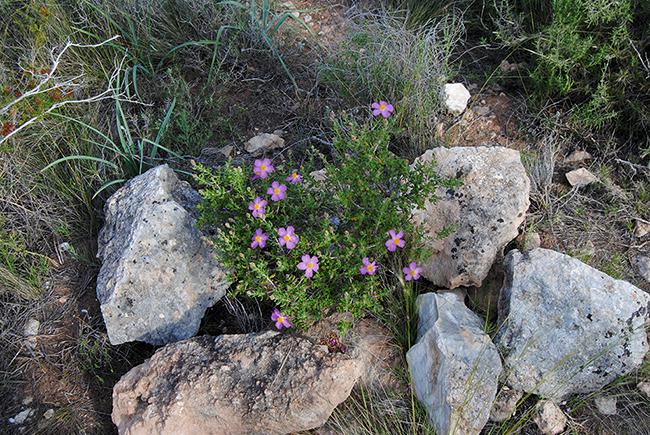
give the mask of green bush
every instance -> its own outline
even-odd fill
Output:
[[[433,165],[416,165],[411,170],[407,162],[389,151],[390,137],[395,131],[391,118],[362,126],[348,120],[335,124],[332,161],[328,162],[316,153],[298,170],[304,178],[303,182],[294,184],[287,182],[286,200],[272,202],[265,193],[274,180],[285,184],[285,179],[298,165],[283,162],[267,179],[251,179],[251,169],[230,164],[215,171],[196,165],[197,177],[204,200],[200,207],[201,223],[217,232],[214,238],[219,260],[230,272],[235,294],[271,301],[286,313],[298,327],[306,327],[332,308],[358,316],[368,312],[379,313],[382,308],[382,301],[390,291],[390,282],[401,276],[404,265],[422,258],[422,233],[409,222],[410,211],[423,203],[425,197],[432,197],[434,188],[443,182],[433,174]],[[278,245],[278,229],[293,226],[299,238],[298,244],[290,251]],[[391,229],[404,230],[406,246],[391,254],[384,245]],[[319,258],[319,270],[309,279],[296,267],[305,253]],[[257,197],[269,199],[264,218],[254,218],[247,206]],[[251,249],[252,238],[258,227],[269,236],[265,249]],[[360,275],[363,257],[368,257],[380,266],[374,275]],[[317,159],[323,161],[326,177],[325,181],[318,181],[309,173],[316,167]]]

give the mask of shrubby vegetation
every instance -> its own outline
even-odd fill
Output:
[[[335,123],[331,162],[315,153],[301,164],[286,161],[274,168],[269,159],[257,161],[257,171],[272,168],[272,172],[262,172],[263,178],[256,177],[252,168],[229,164],[214,171],[198,165],[197,181],[202,188],[201,222],[216,230],[214,239],[220,260],[231,273],[235,294],[274,302],[300,327],[305,327],[334,308],[340,312],[350,312],[357,317],[369,313],[381,313],[383,303],[401,277],[403,268],[424,258],[421,231],[410,222],[410,211],[421,206],[427,196],[433,197],[434,188],[443,183],[451,185],[454,181],[437,179],[432,166],[417,164],[410,170],[407,161],[389,151],[391,135],[395,132],[393,118],[360,125],[348,118]],[[319,162],[323,165],[324,177],[316,179],[311,173]],[[396,250],[392,245],[393,238],[404,239]]]

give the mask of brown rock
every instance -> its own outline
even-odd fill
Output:
[[[264,152],[279,148],[283,148],[286,142],[278,134],[272,133],[262,133],[250,139],[246,142],[245,147],[246,151],[255,156],[263,154]]]
[[[293,335],[268,331],[264,333],[199,337],[168,345],[158,350],[152,358],[128,372],[114,387],[112,417],[120,434],[145,434],[160,433],[180,435],[187,434],[215,435],[220,434],[283,434],[308,430],[322,426],[336,406],[348,397],[352,388],[361,374],[361,362],[344,354],[330,354],[325,346],[316,345],[310,340]]]
[[[564,159],[564,163],[567,164],[573,164],[583,162],[583,161],[592,159],[592,158],[591,154],[585,151],[581,150],[576,150]]]
[[[490,420],[496,422],[503,422],[509,419],[515,411],[519,400],[523,397],[523,392],[509,388],[504,386],[499,392],[492,406],[492,409],[490,415]]]
[[[645,236],[650,233],[650,222],[637,218],[635,219],[636,223],[634,232],[634,236],[638,238],[641,238]]]
[[[545,435],[555,435],[563,432],[567,422],[566,417],[563,412],[554,402],[547,400],[541,400],[537,406],[537,413],[534,418],[534,421],[537,425],[540,431]]]
[[[597,177],[585,168],[581,168],[574,170],[567,173],[565,175],[570,185],[574,187],[580,187],[585,186],[598,181]]]

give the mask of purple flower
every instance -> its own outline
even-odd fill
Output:
[[[303,178],[302,177],[297,171],[298,170],[293,170],[291,174],[287,177],[286,178],[286,182],[290,182],[294,184],[297,183],[302,182]]]
[[[378,267],[374,261],[372,262],[371,263],[367,256],[362,259],[363,266],[360,269],[360,273],[363,275],[374,275],[376,272]]]
[[[290,226],[286,228],[279,228],[278,233],[279,237],[278,240],[281,246],[286,246],[286,248],[290,250],[294,248],[299,241],[299,237],[295,233],[294,227]]]
[[[411,262],[409,266],[403,268],[403,272],[405,276],[405,281],[418,280],[420,277],[422,272],[422,268],[417,266],[416,262],[414,261],[415,262]]]
[[[318,271],[319,267],[317,255],[312,257],[306,254],[301,257],[302,261],[297,265],[297,269],[305,271],[304,275],[308,278],[312,278],[314,272]]]
[[[254,217],[262,217],[265,213],[265,206],[267,205],[267,201],[259,197],[256,197],[253,202],[249,203],[249,210],[251,210]]]
[[[274,181],[271,186],[267,190],[267,194],[271,195],[271,200],[275,202],[282,200],[286,197],[286,189],[287,189],[286,185],[280,183],[276,181]]]
[[[255,176],[263,179],[267,177],[267,176],[275,170],[272,164],[270,159],[266,158],[262,160],[255,160],[254,165],[253,171]]]
[[[403,231],[395,232],[395,230],[390,230],[389,233],[390,237],[385,243],[386,248],[391,252],[396,252],[397,247],[402,248],[405,246],[405,241],[401,238],[403,238]]]
[[[265,248],[266,244],[266,242],[268,239],[268,235],[264,233],[262,229],[258,228],[255,233],[251,240],[252,240],[251,247],[252,248],[254,249],[258,247],[261,248]]]
[[[381,101],[377,102],[373,102],[371,106],[372,110],[372,114],[376,117],[380,115],[385,118],[389,118],[394,111],[394,106],[385,101]]]
[[[278,330],[282,330],[284,328],[289,328],[293,326],[288,317],[278,310],[278,308],[274,308],[271,318],[274,323],[275,321],[275,326]]]

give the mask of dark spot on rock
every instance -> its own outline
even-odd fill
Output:
[[[504,221],[504,219],[502,218],[500,218],[498,219],[497,220],[498,223],[503,223]]]
[[[588,320],[593,321],[592,316],[592,314],[590,313],[586,316]]]
[[[497,227],[496,226],[492,226],[491,229],[491,231],[496,231],[497,229]]]

